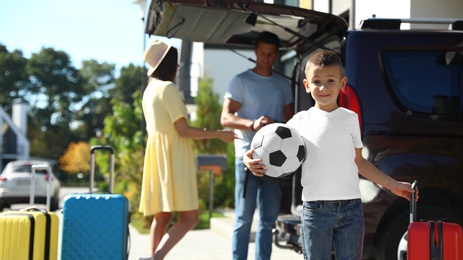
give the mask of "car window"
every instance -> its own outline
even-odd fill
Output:
[[[32,171],[32,165],[15,165],[10,168],[10,172],[13,173],[31,173]],[[38,174],[46,174],[46,170],[39,170],[35,172]]]
[[[462,72],[461,52],[452,51],[403,50],[399,51],[384,51],[381,56],[385,74],[395,96],[400,103],[407,109],[411,111],[435,115],[456,116],[460,115],[460,89],[461,81],[460,76]]]

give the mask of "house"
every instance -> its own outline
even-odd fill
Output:
[[[27,138],[27,104],[21,99],[16,99],[13,101],[12,112],[12,120],[0,105],[0,124],[1,128],[0,149],[0,169],[2,169],[8,162],[16,160],[25,160],[30,159],[29,150],[29,141]]]

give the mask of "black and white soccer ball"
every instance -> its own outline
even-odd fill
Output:
[[[261,159],[266,169],[265,175],[272,177],[279,178],[284,177],[291,174],[299,168],[306,156],[306,151],[303,139],[296,129],[281,123],[274,123],[265,126],[258,130],[252,140],[251,147],[254,151],[252,155],[255,158]]]

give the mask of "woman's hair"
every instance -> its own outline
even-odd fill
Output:
[[[178,59],[178,52],[176,48],[174,47],[170,47],[166,55],[161,62],[154,72],[151,75],[151,77],[158,78],[159,80],[168,81],[172,81],[177,71]]]

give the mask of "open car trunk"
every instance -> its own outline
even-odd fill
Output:
[[[253,48],[256,36],[263,31],[271,31],[280,37],[282,50],[292,50],[303,52],[319,44],[329,37],[336,36],[341,39],[347,31],[347,24],[345,20],[337,16],[306,9],[274,4],[259,3],[248,1],[224,0],[183,0],[165,1],[159,0],[150,2],[145,29],[145,34],[181,39],[226,47],[240,48]]]

